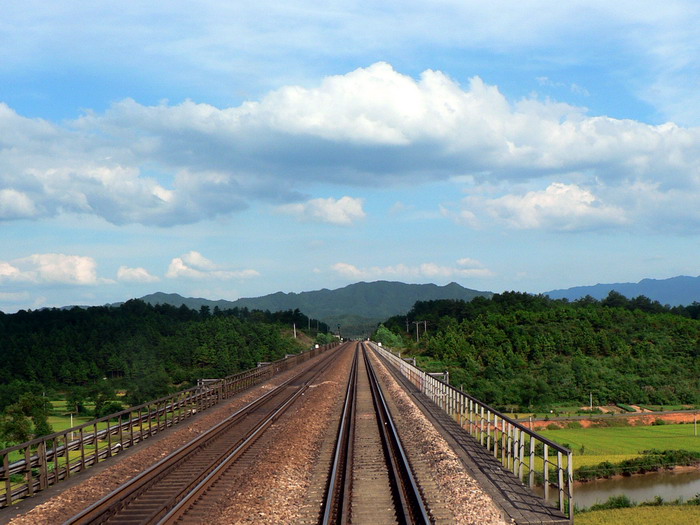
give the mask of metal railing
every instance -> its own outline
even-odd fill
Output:
[[[233,375],[211,383],[195,387],[58,432],[0,450],[0,508],[8,506],[14,501],[30,496],[126,449],[134,446],[159,432],[219,403],[248,388],[266,380],[339,344],[331,343]]]
[[[542,436],[477,399],[403,360],[400,356],[373,343],[371,347],[387,360],[405,377],[452,418],[495,457],[504,468],[512,472],[532,489],[538,486],[543,487],[544,499],[549,503],[552,487],[557,491],[558,507],[570,520],[573,515],[573,468],[572,451]]]

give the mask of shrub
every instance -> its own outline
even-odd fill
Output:
[[[120,412],[125,409],[120,402],[116,401],[108,401],[100,407],[99,412],[95,414],[95,418],[101,418],[114,413]]]
[[[589,510],[603,510],[634,507],[634,505],[629,498],[625,495],[619,495],[617,496],[613,496],[608,499],[607,502],[600,504],[596,504],[590,507]]]

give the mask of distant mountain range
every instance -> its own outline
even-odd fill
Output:
[[[204,305],[214,309],[217,305],[220,309],[243,308],[276,311],[298,309],[306,315],[325,322],[335,331],[339,324],[344,335],[355,337],[367,335],[373,331],[379,323],[393,316],[407,313],[417,301],[444,299],[470,300],[478,296],[491,297],[494,293],[465,288],[454,282],[444,286],[432,284],[407,284],[399,282],[377,281],[355,283],[342,288],[332,290],[326,289],[297,293],[285,293],[281,292],[254,298],[243,298],[233,301],[183,297],[179,294],[158,292],[139,298],[150,304],[170,304],[176,306],[184,305],[197,310]],[[583,286],[554,290],[543,293],[554,299],[565,298],[575,300],[589,295],[599,300],[604,299],[612,289],[630,298],[643,295],[664,305],[689,305],[696,301],[700,302],[700,277],[679,276],[662,280],[644,279],[636,283],[618,283]]]
[[[390,317],[408,312],[417,301],[441,299],[459,299],[468,301],[478,296],[492,297],[492,293],[465,288],[454,282],[444,286],[432,284],[407,284],[399,282],[377,281],[372,283],[360,282],[333,290],[326,289],[297,293],[286,293],[280,292],[256,298],[243,298],[233,301],[186,298],[177,294],[155,293],[139,298],[150,304],[170,304],[176,306],[185,305],[189,308],[198,309],[205,304],[212,309],[217,306],[221,309],[242,308],[275,311],[298,309],[306,315],[327,323],[334,331],[339,324],[342,332],[353,337],[371,333],[376,327],[378,323]]]
[[[590,286],[582,286],[545,292],[543,293],[554,299],[566,298],[570,300],[575,300],[589,295],[596,299],[604,299],[610,291],[614,290],[629,298],[633,298],[642,295],[666,305],[676,306],[681,305],[689,305],[696,301],[700,302],[700,277],[679,276],[660,280],[650,279],[644,279],[636,283],[626,283],[598,284]]]

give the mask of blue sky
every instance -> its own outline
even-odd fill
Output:
[[[580,285],[700,274],[700,25],[700,4],[693,1],[584,1],[286,2],[177,1],[164,5],[141,2],[27,2],[0,5],[0,311],[72,304],[103,304],[160,291],[217,299],[340,287],[357,281],[456,282],[476,290],[538,292]]]

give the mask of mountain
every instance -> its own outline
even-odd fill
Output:
[[[491,297],[492,293],[465,288],[454,282],[444,286],[432,284],[408,284],[397,282],[377,281],[372,283],[360,282],[333,290],[326,289],[297,293],[286,293],[280,292],[256,298],[242,298],[235,301],[213,300],[198,298],[186,298],[177,294],[155,293],[140,298],[150,304],[170,304],[176,306],[185,305],[189,308],[198,309],[204,305],[212,309],[217,306],[221,309],[242,308],[275,311],[298,309],[306,315],[328,323],[334,331],[341,324],[341,332],[350,336],[365,335],[372,331],[378,323],[390,317],[408,312],[417,301],[440,299],[460,299],[468,301],[478,296]]]
[[[644,279],[636,283],[597,284],[592,286],[584,286],[555,290],[543,293],[554,299],[566,298],[570,300],[575,300],[588,295],[599,300],[605,298],[612,289],[629,298],[633,298],[642,295],[666,305],[674,306],[681,305],[689,305],[696,301],[700,303],[700,277],[678,276],[672,278],[659,280],[653,279]]]

